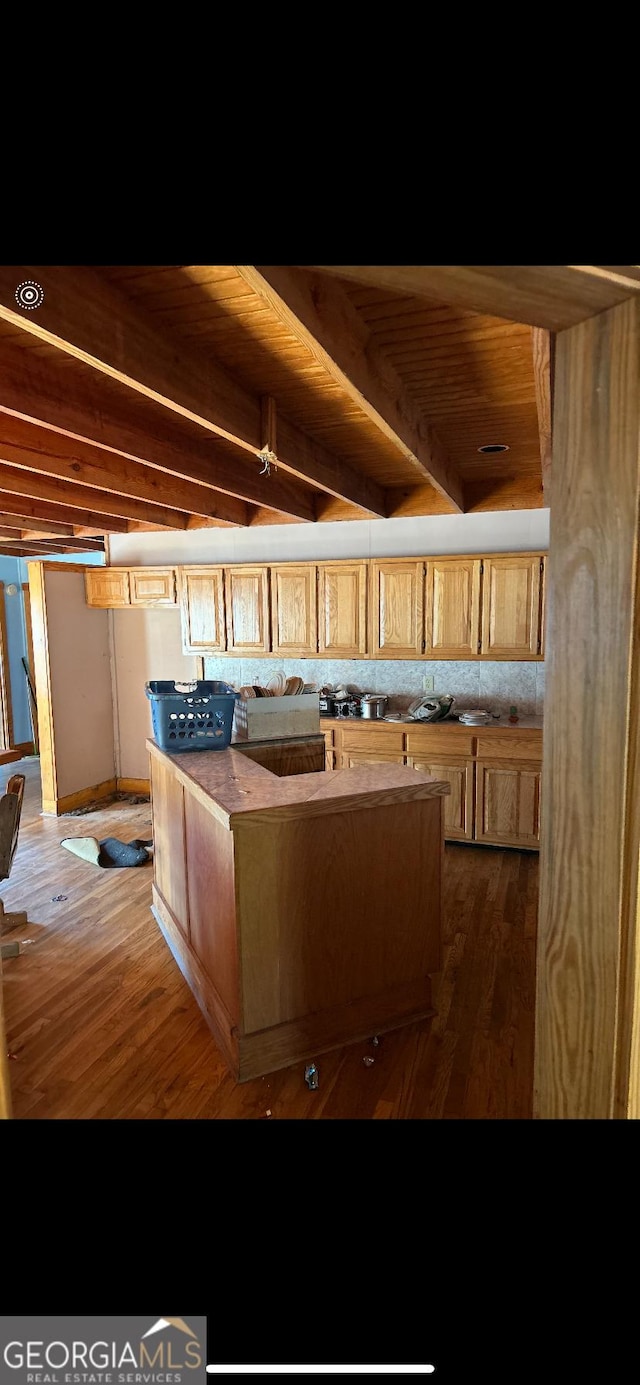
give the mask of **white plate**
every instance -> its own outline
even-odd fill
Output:
[[[287,681],[286,677],[282,672],[278,672],[269,679],[266,686],[272,693],[275,696],[283,695]]]

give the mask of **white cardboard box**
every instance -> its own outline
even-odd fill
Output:
[[[320,733],[319,695],[316,693],[240,700],[235,703],[233,737],[237,740],[250,740],[275,739],[316,734]]]

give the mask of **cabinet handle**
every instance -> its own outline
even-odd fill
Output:
[[[482,642],[480,638],[477,643],[477,652],[481,654],[481,646]]]

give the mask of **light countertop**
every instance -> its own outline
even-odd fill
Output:
[[[166,762],[175,776],[195,791],[198,798],[230,830],[240,822],[264,815],[283,818],[327,815],[338,811],[350,811],[393,803],[448,795],[451,790],[449,783],[412,768],[397,764],[371,764],[345,769],[279,777],[232,747],[218,751],[209,750],[172,754],[162,751],[151,738],[145,742],[149,753]]]

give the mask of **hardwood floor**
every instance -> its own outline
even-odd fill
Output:
[[[14,771],[27,776],[18,846],[10,879],[0,885],[7,910],[28,909],[28,926],[6,933],[3,940],[32,939],[34,944],[2,965],[14,1120],[411,1119],[531,1119],[538,866],[538,854],[449,843],[445,849],[445,959],[437,996],[437,1018],[381,1037],[378,1046],[366,1041],[317,1057],[319,1087],[308,1089],[302,1064],[237,1086],[231,1078],[198,1007],[150,913],[152,867],[103,870],[60,848],[61,838],[75,836],[116,837],[123,841],[151,838],[151,806],[119,803],[81,816],[41,817],[39,760],[32,758],[0,768],[0,791]]]

